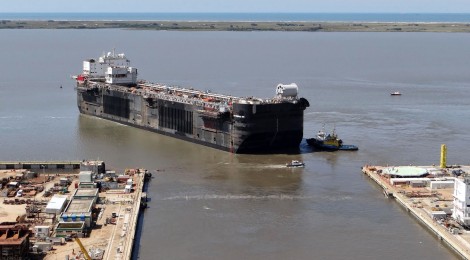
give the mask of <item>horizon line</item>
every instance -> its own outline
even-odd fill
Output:
[[[228,11],[214,12],[190,12],[186,11],[176,12],[172,11],[164,12],[166,11],[154,12],[143,12],[139,11],[127,12],[119,12],[121,11],[113,12],[97,12],[93,11],[89,12],[81,12],[83,11],[75,12],[40,12],[24,12],[13,11],[9,12],[0,12],[0,14],[9,14],[13,13],[22,14],[40,14],[38,13],[51,14],[61,13],[65,14],[94,13],[100,14],[107,13],[114,14],[119,13],[123,13],[130,14],[128,13],[137,14],[179,14],[232,14],[230,13],[237,14],[470,14],[470,12],[299,12],[263,12],[232,12]]]

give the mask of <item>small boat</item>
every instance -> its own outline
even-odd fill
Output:
[[[333,128],[333,132],[331,134],[327,134],[324,130],[322,130],[318,132],[316,137],[312,138],[306,139],[308,145],[309,145],[322,150],[332,151],[341,150],[353,151],[358,150],[358,147],[354,145],[344,145],[342,140],[338,137],[334,129]]]
[[[402,95],[399,91],[396,91],[389,94],[392,96],[398,96]]]
[[[290,163],[286,163],[286,167],[304,167],[305,165],[306,164],[302,162],[297,160],[292,160]]]

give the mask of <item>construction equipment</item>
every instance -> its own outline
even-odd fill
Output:
[[[77,244],[78,244],[83,254],[85,259],[88,260],[92,260],[92,259],[89,255],[87,251],[81,242],[78,237],[74,239]]]

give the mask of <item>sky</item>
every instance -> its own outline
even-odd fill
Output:
[[[470,13],[470,0],[0,0],[0,12],[105,12],[217,12],[296,12],[319,13],[429,13]]]

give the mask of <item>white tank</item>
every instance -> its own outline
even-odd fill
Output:
[[[292,84],[278,84],[276,89],[276,93],[278,96],[285,97],[297,97],[298,91],[298,86],[294,83],[290,83]]]

